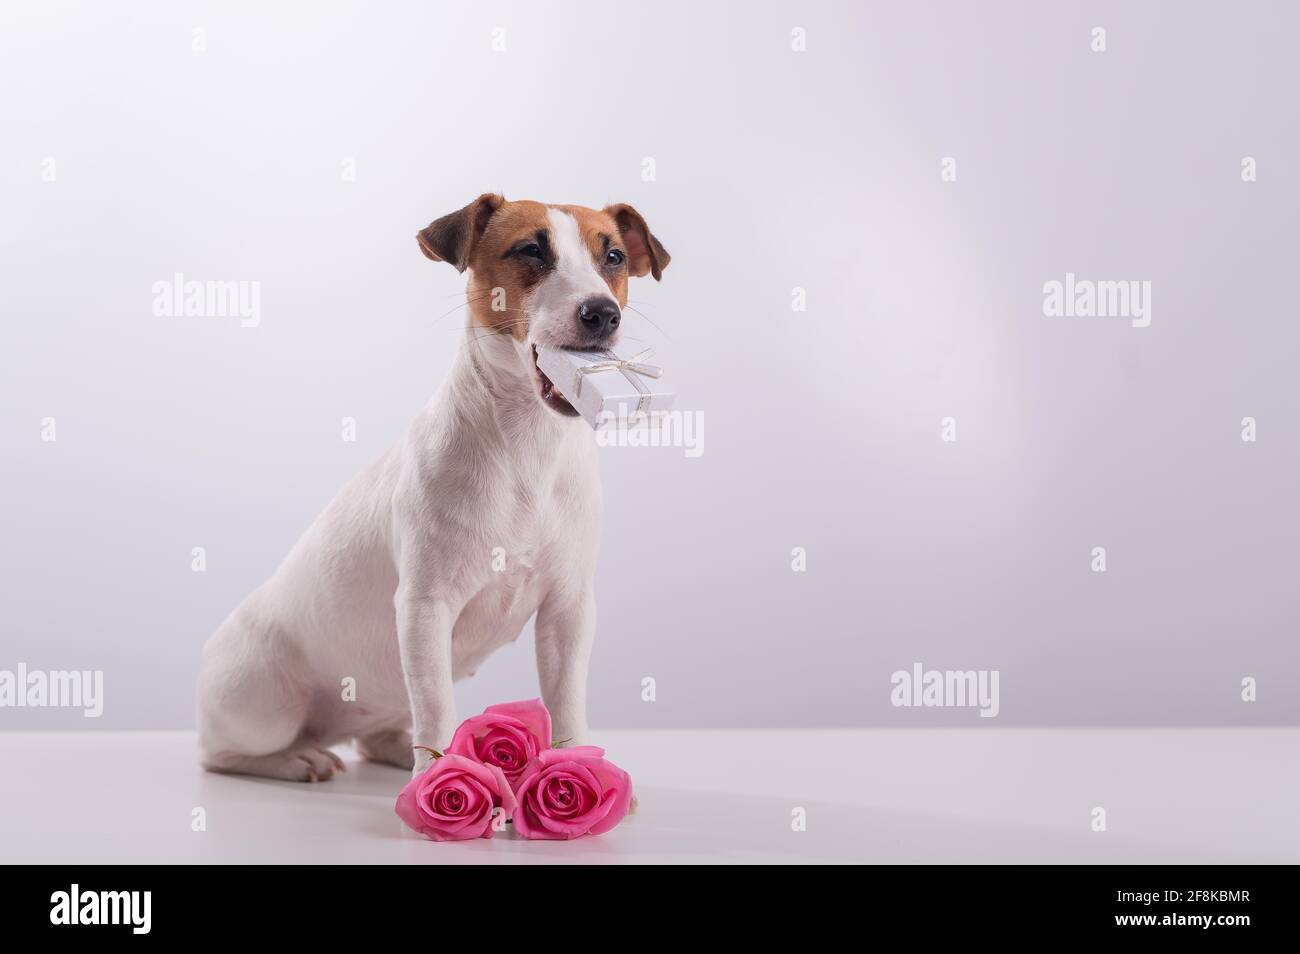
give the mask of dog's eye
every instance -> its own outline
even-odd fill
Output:
[[[611,249],[607,254],[605,260],[605,265],[609,267],[617,267],[623,264],[625,257],[623,252],[618,249]]]
[[[516,254],[529,258],[540,260],[543,258],[543,252],[540,246],[536,243],[530,243],[516,249]]]

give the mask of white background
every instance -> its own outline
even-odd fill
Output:
[[[628,328],[670,368],[682,408],[704,414],[704,456],[692,461],[675,448],[603,450],[606,501],[591,719],[597,727],[1296,723],[1300,416],[1296,363],[1296,8],[1283,4],[468,4],[54,4],[6,2],[0,14],[0,301],[1,667],[105,670],[105,728],[190,727],[198,648],[223,617],[270,572],[330,496],[399,435],[445,374],[460,339],[462,276],[419,255],[415,230],[487,190],[550,202],[635,204],[673,255],[662,284],[636,282]],[[918,661],[929,668],[1001,670],[1001,714],[891,708],[889,675]],[[1070,270],[1087,279],[1152,281],[1152,325],[1044,318],[1041,286]],[[192,279],[260,281],[262,320],[155,318],[151,287],[179,272]],[[528,637],[493,657],[458,693],[463,712],[537,691]],[[0,728],[88,728],[77,711],[4,709]],[[1244,676],[1259,679],[1259,702],[1239,701]],[[1090,572],[1092,547],[1107,547],[1108,572]],[[1241,157],[1257,158],[1259,181],[1241,182]],[[1107,28],[1108,51],[1090,52],[1092,27]],[[1245,415],[1259,420],[1256,444],[1239,439]],[[790,571],[794,546],[808,549],[807,573]],[[190,572],[194,546],[207,548],[207,573]],[[940,181],[942,157],[957,159],[958,181]],[[642,677],[657,679],[658,702],[641,701]],[[357,419],[357,442],[340,440],[341,418]],[[939,440],[945,416],[957,419],[957,443]],[[807,52],[791,52],[792,28],[807,29]],[[791,312],[793,287],[807,289],[808,311]],[[44,417],[57,419],[57,443],[40,441]],[[491,51],[493,28],[505,28],[506,51]],[[655,158],[657,181],[642,181],[643,158]]]

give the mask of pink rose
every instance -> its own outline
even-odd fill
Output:
[[[566,749],[550,749],[542,751],[530,761],[515,788],[517,803],[513,818],[516,831],[527,839],[570,839],[586,834],[602,834],[617,825],[627,814],[632,796],[631,780],[627,773],[604,758],[604,750],[593,745]]]
[[[551,747],[551,717],[540,699],[489,706],[482,715],[472,717],[463,722],[454,735],[448,751],[500,769],[513,787],[530,760]]]
[[[424,772],[410,781],[399,794],[395,807],[396,813],[408,827],[435,841],[451,841],[493,836],[494,809],[500,809],[508,819],[517,805],[509,783],[500,769],[458,755],[448,754],[436,759]]]

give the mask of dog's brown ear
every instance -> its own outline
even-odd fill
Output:
[[[484,231],[492,215],[506,201],[500,194],[484,193],[464,208],[437,219],[417,234],[417,240],[424,255],[434,261],[444,261],[450,263],[460,272],[464,272],[471,261],[474,248]]]
[[[628,254],[629,274],[635,277],[651,274],[656,281],[660,280],[662,271],[670,263],[670,255],[656,237],[652,234],[643,218],[632,206],[625,204],[614,204],[606,207],[603,211],[611,216],[616,222]]]

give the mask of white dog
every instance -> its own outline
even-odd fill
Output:
[[[629,275],[659,278],[670,257],[632,207],[550,206],[487,194],[422,230],[417,237],[426,257],[469,271],[467,339],[448,380],[412,424],[404,440],[343,489],[305,533],[270,580],[246,599],[210,638],[203,651],[198,694],[201,763],[210,770],[303,781],[326,780],[343,764],[327,747],[354,738],[363,757],[421,771],[431,756],[419,746],[443,750],[457,727],[452,681],[475,670],[491,651],[515,639],[534,611],[539,682],[558,739],[581,743],[586,738],[586,678],[595,622],[593,579],[602,502],[593,433],[536,365],[537,345],[602,349],[616,343]],[[355,701],[346,701],[343,686],[354,679]]]

